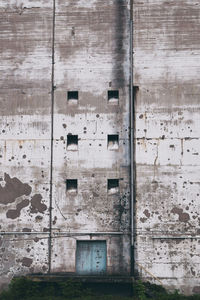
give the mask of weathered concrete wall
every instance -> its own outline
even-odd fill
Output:
[[[0,202],[0,270],[1,274],[0,286],[7,284],[13,275],[34,272],[46,272],[48,268],[48,235],[44,232],[48,230],[49,222],[48,210],[49,202],[49,182],[50,160],[50,131],[51,83],[51,42],[52,20],[52,5],[47,1],[6,1],[0,0],[1,25],[0,46],[1,58],[0,67],[1,71],[0,80],[0,109],[1,113],[0,124]],[[30,232],[37,232],[41,234],[12,234],[16,232]],[[3,236],[1,232],[8,232]]]
[[[125,0],[115,1],[55,0],[55,15],[53,9],[53,1],[34,1],[29,0],[9,1],[0,0],[1,17],[1,39],[0,43],[1,57],[1,104],[0,161],[1,165],[0,200],[1,235],[0,242],[1,259],[0,266],[1,275],[0,286],[7,284],[13,275],[41,272],[47,272],[49,265],[48,232],[52,229],[51,250],[51,272],[75,272],[76,240],[107,240],[107,273],[112,274],[127,274],[130,268],[129,219],[129,95],[129,2]],[[67,150],[67,137],[69,133],[78,135],[78,151]],[[107,134],[119,134],[119,149],[108,150]],[[119,193],[110,195],[107,190],[107,179],[119,179]],[[78,191],[76,195],[66,192],[66,179],[78,179]],[[67,91],[79,91],[78,103],[74,105],[67,102]],[[53,184],[52,203],[52,223],[49,224],[50,203],[51,157],[53,152],[52,177]],[[119,90],[119,102],[108,103],[107,94],[108,90]],[[51,122],[52,86],[54,86],[53,147],[51,152]],[[55,51],[54,77],[52,79],[52,66],[53,42]],[[55,16],[55,40],[53,40],[53,16]],[[103,236],[97,233],[104,232]]]
[[[139,91],[136,98],[136,124],[135,133],[137,176],[137,201],[136,205],[137,225],[136,265],[140,274],[144,278],[154,281],[153,276],[158,277],[161,282],[170,288],[178,288],[186,293],[199,292],[200,288],[199,284],[200,266],[199,252],[200,246],[200,223],[199,212],[200,182],[199,178],[200,166],[200,150],[199,135],[200,122],[199,112],[200,108],[199,104],[200,86],[199,80],[200,62],[200,46],[199,42],[200,18],[200,7],[198,1],[190,0],[174,1],[151,0],[146,2],[134,1],[134,85],[139,86]]]
[[[53,1],[31,0],[8,1],[0,0],[1,24],[0,50],[1,54],[0,99],[1,112],[0,149],[0,216],[1,220],[0,255],[1,286],[7,283],[13,275],[36,272],[47,272],[49,266],[48,231],[52,230],[51,249],[51,272],[76,272],[76,240],[107,240],[107,274],[128,274],[130,269],[129,218],[129,46],[129,0],[67,0],[55,0],[55,52],[54,77],[52,81],[52,63]],[[136,158],[136,266],[143,279],[160,281],[169,288],[179,288],[186,293],[199,292],[199,249],[200,245],[199,190],[199,97],[200,86],[198,77],[200,48],[198,38],[200,23],[200,10],[198,2],[193,0],[173,1],[151,0],[145,3],[134,1],[134,66],[134,85],[140,87],[135,100],[136,117],[135,132]],[[119,150],[108,150],[107,143],[107,134],[119,134]],[[119,179],[119,194],[109,195],[107,190],[107,179]],[[78,148],[74,151],[67,149],[67,134],[78,135]],[[78,193],[66,192],[66,179],[78,179]],[[52,174],[52,223],[49,224],[51,154],[53,153]],[[52,84],[54,88],[53,148],[51,153],[51,118]],[[108,103],[107,90],[119,90],[119,102]],[[79,91],[78,104],[67,102],[67,91]]]
[[[54,140],[53,193],[53,230],[55,237],[52,241],[52,271],[61,272],[68,271],[75,272],[76,241],[82,239],[87,240],[102,239],[107,241],[107,272],[111,274],[128,274],[130,267],[130,259],[129,236],[106,234],[108,235],[87,235],[92,232],[114,232],[127,233],[129,229],[129,141],[128,133],[129,119],[129,18],[128,1],[103,0],[84,1],[60,0],[56,1],[55,32],[55,87]],[[119,134],[119,150],[111,150],[107,148],[107,134]],[[72,196],[66,192],[66,179],[78,179],[78,193]],[[67,150],[66,138],[69,133],[73,135],[78,135],[78,151]],[[107,188],[107,179],[115,179],[119,179],[119,193],[112,195],[108,195]],[[107,90],[119,90],[119,102],[115,104],[109,104],[107,98]],[[74,105],[67,101],[67,91],[79,91],[78,103]],[[61,233],[72,232],[83,233],[81,237],[77,234],[70,238],[57,237],[57,231]],[[64,255],[58,255],[63,249],[67,249]]]

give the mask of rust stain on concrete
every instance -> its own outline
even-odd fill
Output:
[[[0,187],[0,203],[6,205],[10,203],[15,202],[16,198],[20,197],[21,196],[26,195],[26,196],[30,195],[32,189],[28,184],[24,183],[22,183],[19,179],[15,177],[11,178],[8,174],[5,173],[4,175],[4,179],[6,183],[4,187],[1,184]]]
[[[144,223],[147,221],[147,218],[140,218],[140,220],[143,224]]]
[[[36,213],[41,212],[39,213],[44,213],[44,212],[47,208],[47,206],[43,203],[41,202],[42,198],[43,197],[39,194],[35,194],[31,199],[31,213]]]
[[[29,228],[24,228],[23,227],[22,232],[31,232],[31,229]]]
[[[20,213],[23,208],[28,206],[29,204],[29,200],[27,199],[22,200],[20,203],[17,204],[16,209],[12,209],[8,210],[6,214],[7,218],[14,219],[18,218],[20,215]]]
[[[150,213],[149,213],[148,209],[144,209],[146,210],[143,212],[146,217],[149,218],[150,217]]]
[[[179,217],[179,221],[182,222],[188,222],[190,219],[190,217],[188,213],[184,213],[183,210],[183,209],[175,207],[170,211],[173,213],[178,215]]]
[[[22,257],[24,258],[20,261],[22,264],[22,266],[29,267],[30,267],[33,261],[33,259],[25,257]]]

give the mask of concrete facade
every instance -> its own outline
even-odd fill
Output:
[[[106,273],[110,275],[127,275],[130,271],[130,242],[129,229],[130,199],[129,179],[130,175],[129,132],[129,80],[130,76],[129,57],[129,1],[61,1],[27,1],[0,1],[2,20],[1,51],[2,55],[1,98],[1,177],[0,194],[1,216],[1,285],[6,284],[13,275],[54,272],[65,273],[76,273],[76,252],[77,240],[91,241],[100,240],[106,241],[107,253],[106,261],[107,267]],[[70,187],[70,180],[76,180],[76,187]]]
[[[77,241],[107,241],[107,275],[130,275],[130,269],[130,126],[130,4],[128,0],[78,0],[34,1],[28,0],[10,1],[0,0],[1,24],[0,49],[1,53],[0,100],[1,121],[0,136],[0,227],[0,257],[1,287],[7,284],[14,275],[55,272],[76,274],[76,253]],[[199,150],[199,92],[200,86],[198,77],[200,48],[198,37],[200,22],[200,5],[195,0],[174,1],[150,0],[146,2],[133,1],[133,84],[138,87],[134,98],[135,122],[135,163],[136,167],[135,190],[135,270],[145,280],[162,284],[170,289],[177,288],[186,293],[200,292],[199,277],[200,220],[199,215],[199,171],[200,167]]]
[[[199,278],[200,274],[200,221],[199,212],[200,182],[199,178],[200,166],[200,114],[199,98],[200,90],[199,74],[200,66],[200,45],[198,37],[200,26],[200,6],[198,1],[171,1],[151,0],[146,2],[134,1],[134,65],[133,69],[134,75],[134,85],[140,87],[136,97],[136,122],[135,127],[136,167],[136,177],[137,201],[136,205],[137,227],[136,262],[139,273],[143,278],[150,279],[157,277],[154,281],[159,284],[159,280],[168,287],[181,289],[185,293],[200,292]]]

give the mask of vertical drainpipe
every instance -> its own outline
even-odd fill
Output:
[[[130,165],[131,163],[130,169],[131,197],[130,221],[131,225],[131,250],[130,248],[131,254],[131,276],[134,276],[134,271],[135,267],[134,260],[134,200],[135,196],[134,183],[134,106],[133,85],[133,0],[130,0]]]
[[[51,260],[52,240],[52,193],[53,173],[53,153],[54,127],[54,92],[55,88],[54,81],[54,68],[55,60],[54,56],[55,40],[55,0],[53,0],[53,11],[52,30],[52,63],[51,82],[51,149],[50,168],[50,193],[49,198],[50,196],[49,203],[49,231],[48,250],[48,273],[52,272],[51,271]]]

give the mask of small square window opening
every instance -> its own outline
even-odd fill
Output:
[[[78,102],[79,94],[78,96],[78,91],[68,91],[67,95],[67,99],[69,104],[77,104]]]
[[[119,179],[108,179],[107,190],[108,188],[108,194],[110,195],[115,194],[119,192]]]
[[[78,184],[77,179],[67,179],[66,182],[66,188],[68,193],[72,194],[76,194],[78,189]]]
[[[78,150],[78,135],[74,135],[68,134],[67,137],[67,150],[76,151]]]
[[[119,91],[117,90],[112,90],[108,91],[108,103],[111,104],[118,104],[119,98]]]
[[[119,147],[119,135],[108,135],[108,149],[111,150],[117,150]]]

